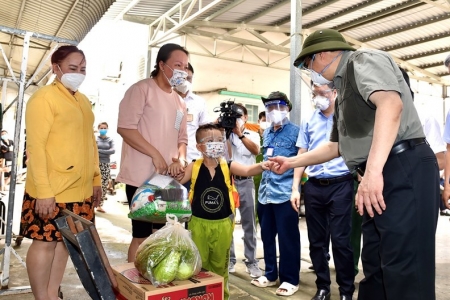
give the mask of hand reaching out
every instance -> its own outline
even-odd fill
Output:
[[[273,165],[273,162],[269,161],[264,161],[260,163],[261,167],[264,171],[268,170],[272,170],[271,169]]]
[[[277,157],[269,157],[269,161],[273,162],[273,164],[271,167],[271,171],[278,174],[282,174],[292,167],[290,165],[290,164],[287,157],[279,156],[275,156]]]

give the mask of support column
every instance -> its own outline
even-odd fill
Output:
[[[301,21],[302,15],[302,0],[292,0],[291,3],[291,32],[290,55],[290,96],[289,98],[293,104],[293,108],[290,114],[290,119],[294,124],[300,125],[301,117],[301,78],[296,71],[293,65],[294,62],[301,50],[302,44],[302,25]]]
[[[26,75],[29,50],[30,39],[33,34],[32,32],[27,32],[24,36],[23,47],[21,70],[19,80],[19,86],[18,101],[16,113],[14,139],[14,148],[13,153],[14,155],[11,167],[10,185],[7,216],[6,218],[7,222],[6,226],[5,247],[2,264],[3,269],[0,277],[1,281],[1,289],[7,288],[9,283],[10,259],[11,254],[12,226],[14,206],[17,171],[17,166],[19,147],[19,141],[22,118],[23,102],[24,96]]]

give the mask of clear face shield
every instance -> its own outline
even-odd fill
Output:
[[[204,154],[203,155],[209,158],[219,158],[223,156],[225,152],[226,149],[225,144],[226,146],[225,140],[226,142],[225,132],[219,131],[215,130],[210,133],[211,134],[199,140],[199,144],[203,145],[204,147],[204,151],[200,151]]]
[[[288,123],[289,121],[288,116],[289,112],[289,108],[285,102],[281,100],[274,100],[265,103],[266,115],[266,120],[271,126],[284,125]]]

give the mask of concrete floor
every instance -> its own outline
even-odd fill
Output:
[[[118,190],[116,196],[109,196],[104,206],[107,213],[97,215],[96,225],[111,265],[118,265],[126,262],[128,244],[131,239],[131,223],[127,217],[128,207],[120,202],[126,200],[124,191]],[[245,265],[241,262],[243,258],[243,243],[241,238],[243,235],[241,226],[237,225],[234,233],[236,250],[238,261],[236,268],[236,273],[230,276],[230,287],[231,299],[247,300],[252,299],[275,299],[279,297],[274,294],[277,287],[272,287],[261,289],[250,284],[251,279],[245,271]],[[450,286],[448,282],[450,278],[450,225],[449,218],[441,216],[438,223],[437,234],[436,275],[436,291],[438,300],[450,299]],[[299,226],[301,230],[301,251],[302,261],[300,290],[294,295],[283,299],[293,299],[308,300],[312,298],[316,291],[315,283],[315,274],[309,269],[310,263],[305,219],[301,218]],[[9,293],[16,293],[16,288],[29,285],[26,270],[15,256],[11,254],[9,286],[8,290],[0,292],[1,300],[24,300],[35,299],[31,293],[7,295]],[[62,285],[65,300],[80,300],[91,299],[84,289],[72,264],[69,260]],[[31,242],[25,239],[20,246],[14,248],[22,259],[25,259],[28,248]],[[332,259],[330,265],[332,272],[332,299],[339,299],[338,288],[335,282],[334,264]],[[260,260],[260,267],[264,269],[262,242],[258,238],[258,256]],[[16,198],[21,199],[23,192],[23,185],[18,185]],[[361,273],[356,277],[356,282],[360,281],[363,277]],[[0,242],[0,249],[4,247],[4,238]],[[355,290],[354,299],[358,296]]]

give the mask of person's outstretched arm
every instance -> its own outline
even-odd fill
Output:
[[[303,154],[288,158],[282,156],[272,157],[268,159],[274,163],[271,170],[276,173],[281,174],[285,172],[289,169],[299,167],[304,167],[310,165],[315,165],[323,163],[331,160],[335,158],[339,157],[338,142],[327,142],[312,150],[307,152]]]

